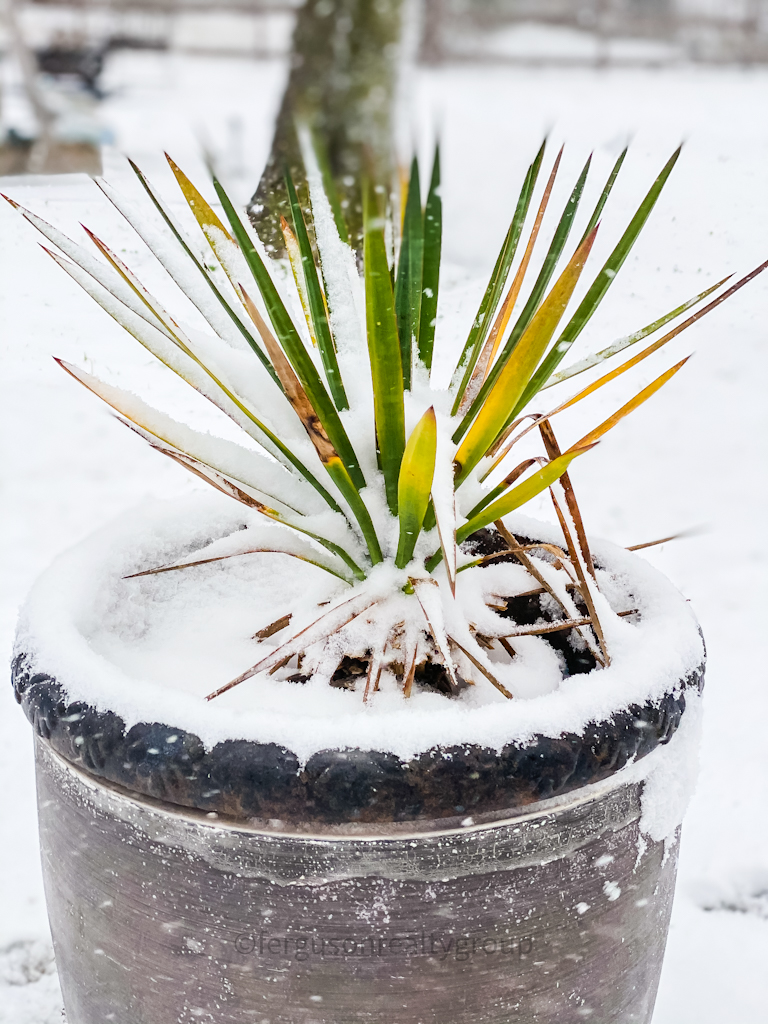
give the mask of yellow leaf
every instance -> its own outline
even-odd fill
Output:
[[[412,558],[416,541],[421,530],[427,510],[434,475],[437,441],[436,418],[434,408],[430,407],[418,422],[407,442],[400,468],[398,483],[398,514],[400,525],[398,549],[395,563],[398,568],[404,568]]]
[[[486,453],[504,427],[507,419],[519,400],[542,358],[573,293],[595,239],[596,227],[580,246],[542,304],[511,354],[462,443],[456,456],[458,486]]]

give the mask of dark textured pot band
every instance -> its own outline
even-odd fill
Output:
[[[276,819],[288,823],[400,822],[486,813],[529,805],[608,778],[632,760],[641,758],[673,737],[685,708],[687,689],[702,690],[704,678],[703,663],[657,701],[633,705],[607,719],[588,724],[580,735],[570,732],[556,738],[540,736],[528,744],[509,743],[499,751],[471,744],[432,749],[406,761],[391,753],[357,750],[324,750],[313,755],[302,769],[296,754],[276,744],[227,739],[207,751],[198,735],[160,723],[138,723],[127,730],[123,719],[111,712],[101,712],[81,701],[71,701],[64,687],[51,675],[33,671],[30,658],[22,653],[13,660],[12,677],[16,697],[34,728],[62,757],[85,771],[135,792],[181,806],[226,815],[235,819]]]

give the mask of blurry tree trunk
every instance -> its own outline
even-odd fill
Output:
[[[284,249],[279,222],[280,214],[288,215],[284,173],[288,167],[295,180],[302,181],[304,176],[295,127],[296,116],[308,121],[327,156],[328,165],[337,187],[351,245],[361,247],[362,211],[360,176],[365,173],[378,183],[389,185],[393,164],[393,113],[399,46],[405,0],[307,0],[298,13],[293,40],[291,71],[276,124],[270,157],[247,212],[269,250],[282,253]]]

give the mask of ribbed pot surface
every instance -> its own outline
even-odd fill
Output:
[[[641,784],[613,780],[488,821],[466,819],[462,828],[445,830],[445,820],[405,827],[369,826],[369,833],[300,835],[261,829],[139,797],[86,775],[61,758],[38,736],[36,748],[41,845],[49,913],[69,1024],[474,1024],[649,1024],[656,995],[673,895],[677,845],[641,840],[639,828]]]

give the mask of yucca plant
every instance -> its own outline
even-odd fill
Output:
[[[516,637],[557,631],[571,635],[599,667],[610,663],[604,616],[614,614],[600,595],[596,571],[568,468],[626,415],[644,403],[684,366],[683,358],[582,437],[561,448],[552,426],[558,414],[595,393],[657,351],[761,272],[766,263],[722,291],[726,278],[601,351],[561,369],[561,364],[597,310],[634,245],[678,159],[679,149],[668,160],[574,310],[570,308],[627,150],[620,154],[577,242],[570,241],[590,167],[588,159],[553,230],[537,275],[528,270],[543,230],[563,151],[557,154],[532,219],[530,215],[547,150],[543,143],[526,174],[506,236],[448,389],[433,390],[429,376],[441,343],[437,324],[442,228],[439,150],[435,154],[425,207],[415,158],[399,212],[388,190],[364,181],[364,237],[362,281],[346,237],[341,207],[307,129],[300,128],[308,195],[302,202],[290,176],[285,179],[291,218],[280,223],[293,278],[270,260],[218,180],[213,183],[226,224],[175,163],[168,161],[205,241],[188,235],[139,168],[132,165],[147,196],[147,210],[139,211],[102,181],[99,185],[206,320],[214,336],[184,330],[107,245],[88,231],[101,260],[29,211],[24,214],[57,249],[49,254],[131,335],[241,427],[264,453],[195,431],[128,394],[61,360],[63,368],[112,407],[121,419],[156,449],[257,514],[247,528],[171,565],[146,567],[141,576],[269,551],[303,559],[330,574],[329,601],[319,610],[296,609],[259,628],[255,640],[283,634],[247,671],[209,695],[209,700],[251,677],[297,664],[301,680],[315,673],[335,680],[344,661],[364,679],[363,699],[371,700],[385,672],[409,695],[428,665],[437,666],[449,695],[471,682],[489,683],[510,698],[488,654],[495,646],[514,658]],[[459,599],[463,581],[498,559],[519,562],[531,579],[525,595],[548,595],[557,611],[551,622],[514,626],[507,617],[481,628],[464,614]],[[562,546],[515,537],[503,518],[548,488],[562,529]],[[657,339],[565,400],[550,402],[548,391],[653,336]],[[542,440],[541,454],[517,459],[517,443],[534,430]],[[490,527],[493,549],[484,551],[480,541]]]

